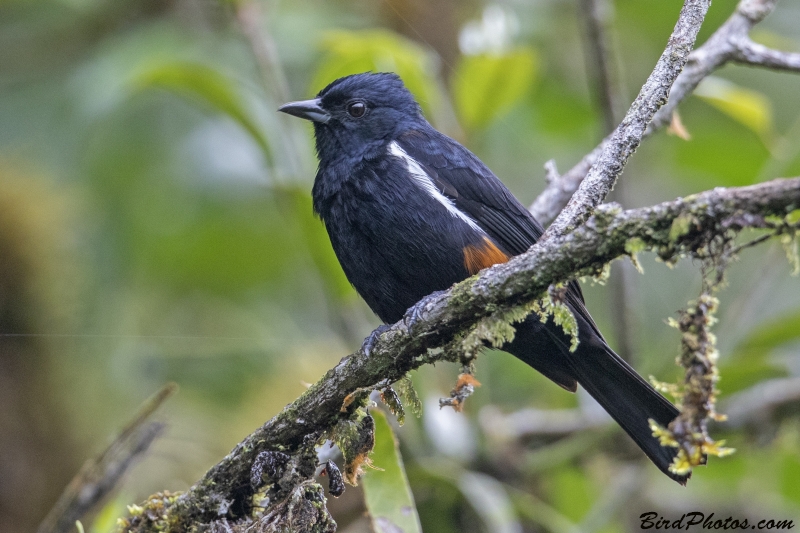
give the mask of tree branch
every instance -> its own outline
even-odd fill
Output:
[[[736,393],[725,400],[724,411],[727,417],[726,425],[733,428],[737,428],[749,423],[757,424],[769,421],[777,409],[784,405],[800,402],[800,377],[788,377],[771,379],[757,384],[745,390]]]
[[[668,43],[658,62],[622,121],[603,148],[597,160],[566,206],[547,230],[542,238],[546,240],[552,237],[565,234],[586,220],[593,209],[603,201],[613,186],[629,158],[641,142],[648,124],[661,106],[666,103],[671,88],[687,60],[710,4],[710,0],[686,0]]]
[[[751,41],[748,35],[751,29],[775,9],[776,0],[741,0],[732,16],[701,46],[690,54],[682,71],[671,88],[668,102],[660,108],[644,132],[645,138],[671,123],[673,113],[679,104],[692,93],[700,82],[718,68],[732,61],[737,63],[796,72],[800,72],[800,54],[776,51]],[[607,137],[578,163],[557,180],[549,180],[546,188],[534,201],[529,209],[544,226],[554,220],[578,189],[591,168],[597,162],[611,138]]]
[[[533,435],[540,436],[561,436],[588,429],[613,423],[613,419],[600,409],[594,410],[589,410],[581,408],[559,409],[547,409],[525,408],[506,414],[494,406],[487,406],[482,409],[479,415],[479,419],[483,432],[497,440],[504,441],[516,439]]]
[[[740,49],[747,43],[751,43],[748,35],[752,28],[774,10],[777,0],[741,0],[732,16],[716,30],[708,40],[691,55],[684,71],[674,85],[669,102],[657,113],[648,129],[648,134],[670,124],[673,112],[682,101],[693,92],[699,83],[714,71],[731,61],[735,60]]]
[[[772,69],[783,70],[800,73],[800,53],[795,53],[779,51],[771,49],[765,46],[754,42],[749,39],[743,39],[739,44],[733,55],[733,60],[739,63],[752,66],[766,67]]]
[[[177,384],[169,383],[145,401],[135,416],[105,450],[97,457],[87,461],[65,489],[59,499],[37,529],[37,533],[67,533],[74,530],[76,521],[97,508],[113,491],[130,468],[147,450],[164,429],[164,423],[150,421],[152,415],[163,403],[177,391]]]
[[[187,531],[190,525],[209,524],[217,520],[244,519],[252,513],[255,489],[251,484],[251,468],[261,452],[272,451],[315,458],[313,448],[347,413],[341,410],[355,392],[385,388],[408,372],[428,363],[457,360],[464,348],[482,344],[484,340],[502,342],[497,332],[507,326],[513,311],[541,297],[551,285],[582,275],[595,275],[610,261],[629,252],[630,243],[635,242],[637,250],[652,250],[665,260],[676,260],[679,256],[703,250],[719,234],[761,224],[761,216],[773,215],[782,216],[800,206],[800,178],[773,181],[748,187],[714,190],[650,207],[625,211],[603,206],[584,224],[569,234],[557,236],[538,243],[527,252],[504,264],[495,265],[443,292],[428,296],[415,307],[416,320],[409,324],[404,321],[394,324],[379,337],[368,356],[361,350],[345,358],[294,402],[243,441],[186,493],[176,498],[157,498],[159,522],[170,524],[171,531]],[[151,531],[154,522],[144,513],[128,519],[127,531]],[[674,231],[676,219],[685,231]]]

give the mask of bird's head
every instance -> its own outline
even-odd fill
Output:
[[[404,132],[425,123],[418,104],[397,75],[392,73],[361,73],[337,79],[322,90],[315,99],[288,103],[280,107],[278,111],[313,121],[318,155],[321,161],[333,162],[341,157],[358,158],[368,158],[378,154],[385,144]]]

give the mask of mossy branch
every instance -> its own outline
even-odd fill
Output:
[[[707,257],[715,241],[749,227],[763,228],[764,216],[783,217],[800,206],[800,178],[776,180],[748,187],[725,189],[721,188],[649,207],[624,211],[616,207],[600,207],[586,223],[570,233],[540,242],[525,253],[504,264],[495,265],[445,291],[425,298],[414,309],[415,321],[399,321],[379,336],[368,356],[361,350],[344,358],[300,397],[238,445],[187,492],[176,498],[159,499],[158,524],[145,519],[147,512],[141,513],[137,521],[128,521],[125,531],[187,531],[224,520],[227,528],[234,521],[251,521],[257,489],[251,483],[252,467],[260,453],[267,451],[281,452],[298,458],[297,472],[314,472],[305,463],[314,459],[311,449],[345,418],[351,416],[353,409],[341,410],[347,396],[358,390],[381,389],[422,365],[444,360],[455,361],[451,347],[473,331],[485,318],[502,314],[514,317],[514,310],[542,298],[551,286],[582,276],[599,274],[611,260],[635,251],[654,251],[665,261],[674,262],[684,255]]]

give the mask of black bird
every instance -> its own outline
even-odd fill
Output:
[[[544,229],[504,185],[471,151],[433,128],[422,115],[420,107],[397,75],[390,73],[364,73],[337,79],[320,92],[315,99],[289,103],[278,110],[313,122],[319,165],[312,192],[314,210],[323,220],[335,252],[349,281],[381,320],[388,324],[402,319],[407,309],[427,295],[447,288],[482,269],[526,251],[542,234]],[[609,347],[587,310],[578,282],[570,282],[565,300],[578,321],[579,345],[575,352],[569,352],[570,340],[551,320],[544,324],[534,314],[517,326],[516,337],[502,349],[511,353],[568,391],[575,392],[580,383],[633,439],[662,472],[683,485],[689,477],[668,471],[677,449],[662,447],[649,429],[648,418],[666,427],[678,414],[677,409],[646,382]]]

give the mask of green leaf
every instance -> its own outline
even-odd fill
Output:
[[[464,516],[469,510],[463,496],[456,485],[451,475],[445,475],[441,470],[449,466],[433,459],[428,459],[423,458],[409,465],[407,472],[414,486],[418,496],[415,500],[421,523],[425,525],[425,531],[440,533],[461,533],[460,522],[452,517]],[[423,463],[436,461],[437,468],[425,467]]]
[[[379,72],[393,72],[400,76],[427,114],[438,105],[440,97],[435,79],[435,68],[430,53],[419,45],[390,31],[382,30],[369,30],[367,31],[331,31],[324,34],[320,44],[325,53],[323,60],[313,78],[311,90],[317,92],[336,79],[348,75],[370,71]]]
[[[374,531],[378,533],[392,533],[400,531],[407,533],[422,532],[414,500],[406,476],[402,459],[392,430],[385,415],[376,409],[371,412],[375,423],[375,443],[371,457],[372,464],[380,470],[370,470],[363,477],[362,481],[367,509],[370,515]]]
[[[518,489],[509,488],[510,495],[517,511],[522,517],[532,522],[541,526],[545,531],[549,531],[553,533],[580,533],[581,529],[571,521],[565,517],[555,509],[534,495]]]
[[[533,49],[520,47],[503,54],[483,54],[463,57],[455,70],[452,81],[453,93],[456,109],[464,127],[469,130],[483,128],[507,111],[523,97],[535,78],[537,63],[537,58]]]
[[[702,81],[695,91],[696,95],[717,109],[755,132],[764,140],[768,140],[773,133],[773,117],[771,101],[765,95],[760,92],[741,87],[727,80],[720,78],[709,76]]]
[[[675,177],[682,183],[683,190],[687,192],[696,192],[718,186],[739,186],[751,184],[758,180],[758,176],[771,157],[768,148],[759,136],[754,134],[751,130],[732,121],[728,121],[728,127],[721,127],[719,122],[728,120],[718,110],[699,98],[692,98],[683,104],[682,117],[693,138],[690,143],[675,137],[659,137],[653,145],[645,143],[648,157],[658,160],[657,167],[666,168],[676,164],[680,170]]]
[[[161,63],[150,66],[137,73],[132,81],[135,89],[160,88],[225,114],[236,122],[250,134],[262,150],[267,160],[271,160],[271,154],[267,140],[261,130],[252,119],[233,81],[218,71],[202,64],[176,61],[169,63]]]

